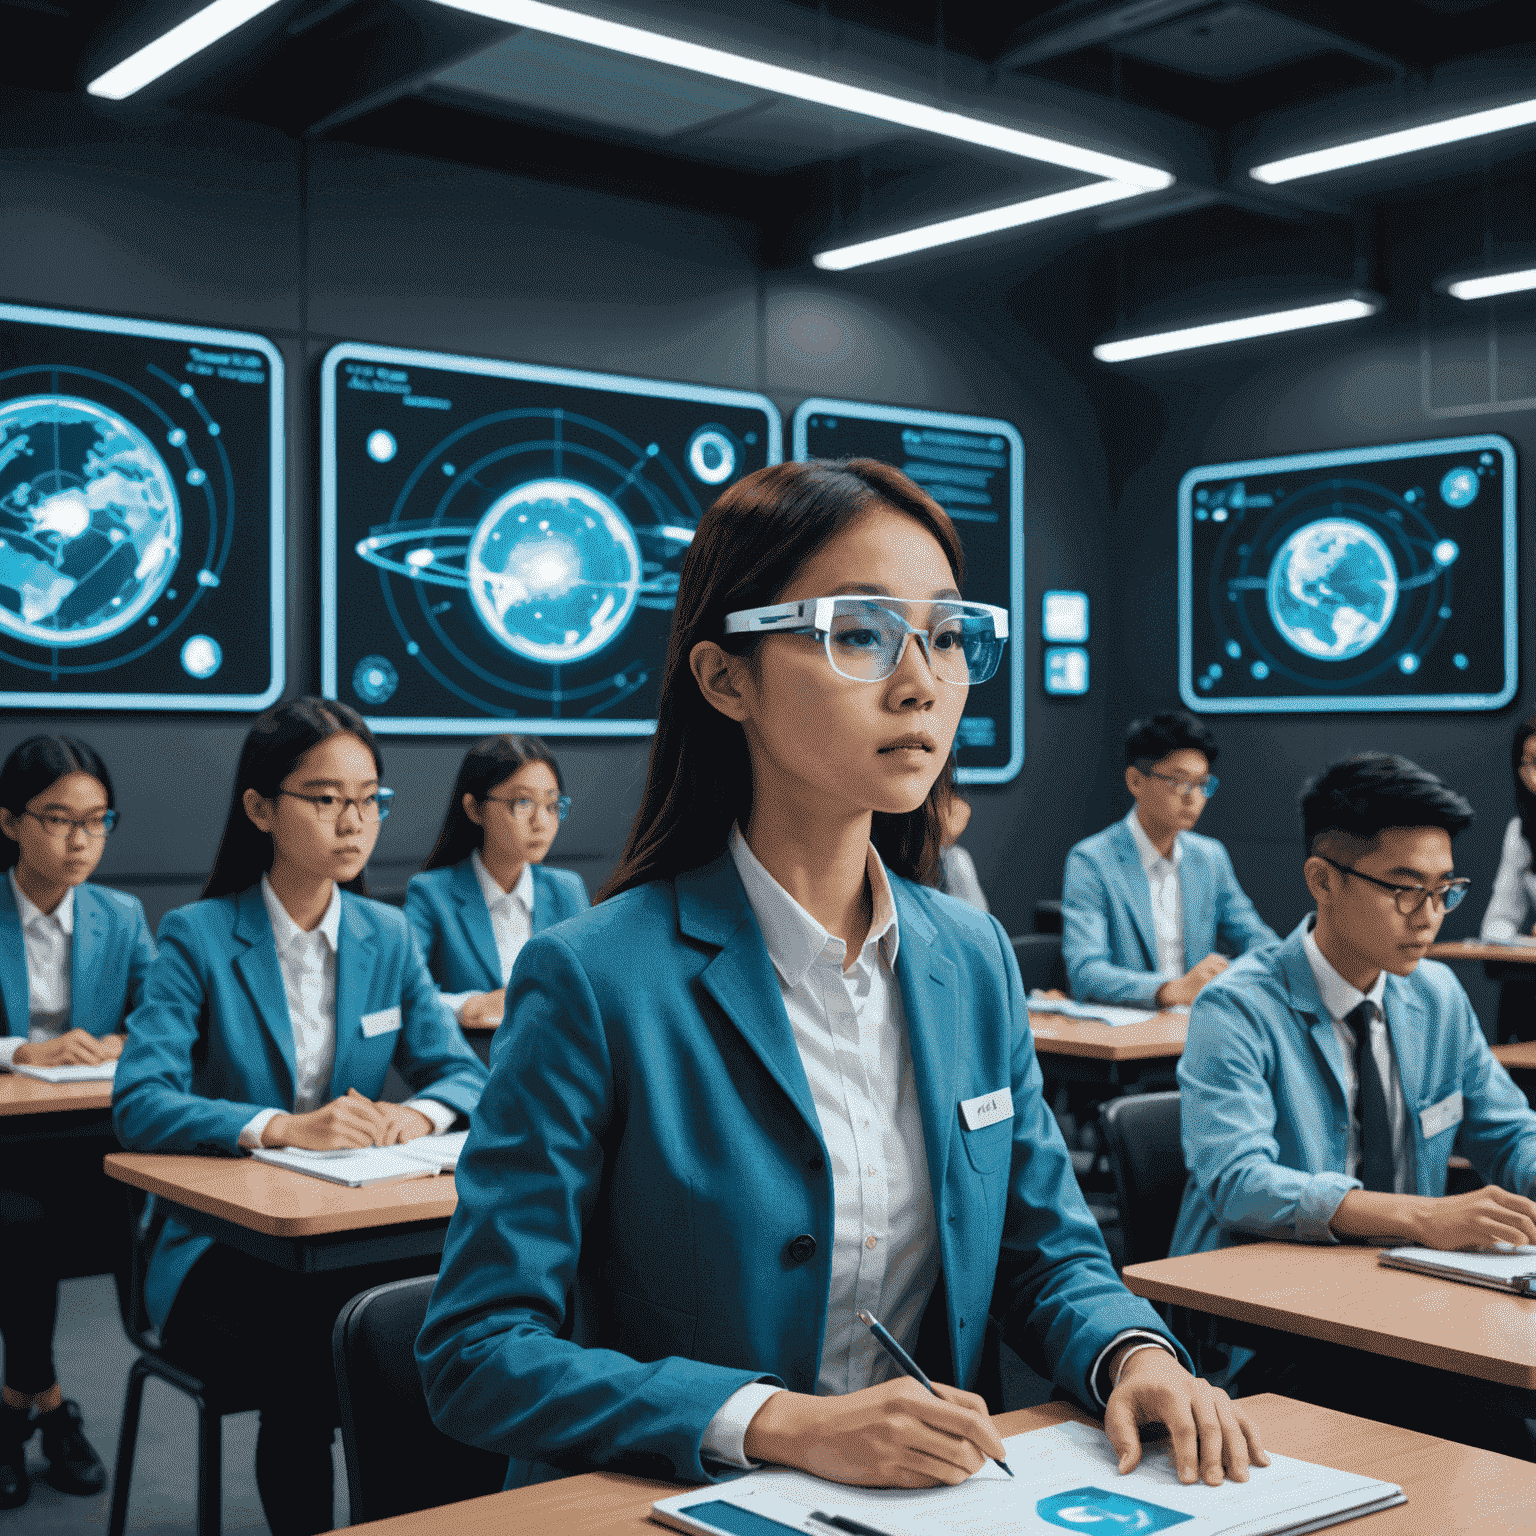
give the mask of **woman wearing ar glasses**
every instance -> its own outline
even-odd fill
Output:
[[[98,754],[81,740],[38,734],[15,747],[0,772],[0,964],[0,1067],[51,1067],[111,1063],[122,1051],[124,1022],[139,996],[156,951],[140,903],[133,897],[89,883],[117,817],[110,774]],[[26,1442],[40,1429],[49,1482],[64,1492],[91,1496],[105,1485],[105,1469],[82,1432],[80,1410],[63,1398],[52,1355],[59,1277],[83,1254],[79,1246],[121,1226],[100,1159],[116,1143],[95,1137],[51,1143],[45,1153],[7,1157],[0,1178],[0,1330],[5,1346],[5,1384],[0,1390],[0,1508],[18,1508],[31,1494],[25,1459]]]
[[[475,1109],[485,1071],[446,1016],[402,913],[366,898],[364,871],[390,803],[374,738],[356,712],[334,701],[302,699],[269,709],[253,726],[242,751],[225,831],[202,901],[169,913],[159,930],[160,953],[133,1017],[114,1087],[114,1122],[120,1140],[131,1150],[236,1155],[262,1146],[326,1150],[390,1144],[444,1131]],[[333,1527],[331,1441],[337,1412],[330,1342],[335,1317],[348,1298],[382,1280],[431,1268],[409,1263],[317,1276],[293,1274],[195,1234],[173,1219],[166,1220],[150,1259],[144,1299],[172,1361],[262,1408],[255,1460],[258,1489],[273,1536],[303,1536]],[[404,1105],[382,1101],[386,1073],[393,1065],[416,1096]]]
[[[505,985],[519,951],[530,936],[590,906],[580,875],[543,866],[570,805],[556,759],[538,738],[501,735],[477,743],[463,758],[438,838],[422,872],[409,881],[405,909],[431,973],[443,991],[443,1000],[461,1024],[471,1028],[495,1027],[502,1019]]]
[[[981,1394],[996,1381],[988,1308],[999,1311],[1005,1338],[1078,1401],[1103,1413],[1124,1469],[1139,1459],[1137,1420],[1168,1422],[1185,1479],[1243,1477],[1258,1440],[1224,1395],[1195,1380],[1154,1312],[1120,1287],[1043,1100],[1017,967],[998,923],[935,890],[949,754],[970,684],[991,676],[1006,642],[1006,613],[962,600],[960,541],[943,509],[895,469],[862,460],[771,466],[731,487],[702,520],[683,568],[648,778],[626,852],[597,907],[529,940],[515,966],[491,1080],[457,1172],[460,1200],[418,1352],[433,1417],[449,1434],[511,1456],[512,1485],[600,1466],[703,1483],[763,1461],[876,1487],[959,1483],[1003,1451]],[[934,1396],[894,1370],[858,1314],[875,1314],[941,1386]]]

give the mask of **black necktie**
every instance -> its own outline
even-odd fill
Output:
[[[1344,1018],[1354,1033],[1358,1116],[1360,1127],[1360,1152],[1356,1175],[1368,1191],[1393,1192],[1395,1187],[1393,1148],[1386,1093],[1371,1046],[1371,1022],[1378,1010],[1373,1002],[1365,999]]]

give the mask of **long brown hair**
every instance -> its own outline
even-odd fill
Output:
[[[747,823],[752,807],[751,768],[744,730],[706,701],[691,671],[690,656],[697,643],[712,639],[732,654],[749,655],[763,636],[724,636],[727,613],[772,603],[807,559],[865,512],[881,504],[914,518],[935,536],[960,587],[964,558],[953,522],[938,503],[899,470],[870,459],[779,464],[759,470],[728,489],[702,519],[682,568],[653,745],[642,800],[618,866],[598,894],[598,902],[653,879],[666,879],[709,862],[724,850],[732,822]],[[874,813],[871,838],[890,871],[926,884],[936,884],[941,843],[941,808],[951,792],[952,774],[947,764],[921,807],[904,814]]]

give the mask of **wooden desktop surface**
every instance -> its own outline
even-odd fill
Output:
[[[7,1072],[0,1075],[0,1116],[34,1115],[70,1111],[110,1109],[112,1086],[111,1081],[102,1081],[67,1084],[52,1084],[22,1075]]]
[[[1498,1046],[1494,1047],[1492,1053],[1507,1069],[1536,1070],[1536,1040]]]
[[[1132,1292],[1143,1297],[1523,1389],[1536,1391],[1536,1297],[1523,1297],[1379,1265],[1377,1249],[1355,1245],[1327,1246],[1300,1243],[1262,1242],[1125,1267],[1122,1278]]]
[[[1475,941],[1436,942],[1428,947],[1427,957],[1442,961],[1473,961],[1536,964],[1536,946],[1522,946],[1479,943]]]
[[[1527,1536],[1536,1499],[1536,1465],[1268,1394],[1244,1399],[1241,1405],[1258,1427],[1266,1447],[1289,1456],[1385,1480],[1403,1488],[1408,1503],[1352,1522],[1363,1536]],[[669,1528],[647,1519],[653,1501],[680,1491],[676,1485],[609,1473],[590,1473],[351,1528],[361,1536],[629,1536],[655,1536]],[[998,1416],[997,1427],[1005,1437],[1068,1420],[1093,1421],[1062,1403],[1051,1403]]]
[[[1117,1026],[1055,1014],[1031,1012],[1029,1016],[1038,1054],[1084,1057],[1117,1062],[1124,1061],[1180,1057],[1184,1046],[1188,1024],[1188,1015],[1162,1011],[1146,1023]]]
[[[107,1155],[103,1165],[111,1178],[273,1238],[295,1239],[427,1221],[446,1221],[456,1208],[456,1184],[450,1174],[353,1189],[251,1159],[187,1155],[119,1152]]]

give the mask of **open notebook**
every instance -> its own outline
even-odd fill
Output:
[[[424,1137],[394,1146],[318,1151],[294,1148],[260,1148],[251,1153],[256,1160],[348,1187],[360,1188],[397,1180],[420,1178],[454,1170],[468,1132],[457,1132],[438,1137]]]
[[[104,1063],[54,1066],[40,1066],[12,1062],[11,1069],[14,1073],[50,1083],[59,1084],[102,1081],[109,1082],[114,1080],[116,1064],[116,1059]]]
[[[1181,1011],[1175,1010],[1144,1009],[1097,1003],[1083,1003],[1070,1000],[1044,997],[1038,989],[1027,998],[1028,1010],[1033,1013],[1053,1013],[1068,1017],[1119,1026],[1149,1022],[1163,1011]]]
[[[1442,1251],[1418,1247],[1401,1247],[1380,1252],[1379,1264],[1527,1296],[1536,1295],[1536,1252],[1484,1253]]]

